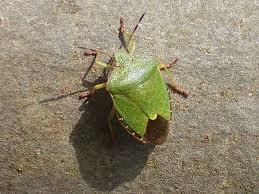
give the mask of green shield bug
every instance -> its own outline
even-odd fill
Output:
[[[139,20],[132,33],[128,33],[125,29],[125,23],[122,17],[120,21],[119,36],[121,42],[121,46],[114,54],[110,56],[110,63],[105,63],[97,60],[97,55],[106,53],[93,49],[88,49],[84,52],[86,56],[95,56],[95,64],[102,66],[108,71],[107,81],[96,85],[89,91],[84,92],[80,94],[79,98],[84,99],[94,94],[98,89],[106,89],[109,93],[113,102],[113,107],[108,119],[112,137],[114,139],[114,133],[112,129],[111,121],[115,115],[127,132],[136,139],[142,143],[146,144],[148,143],[158,145],[164,143],[168,134],[171,117],[170,94],[167,88],[172,89],[186,97],[189,96],[187,92],[176,84],[173,79],[168,68],[172,66],[177,60],[170,64],[163,63],[160,60],[149,57],[139,57],[134,54],[135,45],[134,34],[145,14],[143,14]],[[165,71],[171,83],[166,83],[162,75],[161,71]]]

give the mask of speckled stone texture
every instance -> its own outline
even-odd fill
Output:
[[[1,87],[0,102],[0,193],[88,193],[92,192],[133,193],[162,193],[181,192],[188,193],[201,192],[205,193],[236,192],[259,192],[258,179],[258,149],[258,115],[259,13],[259,2],[255,0],[162,0],[111,1],[103,0],[98,1],[60,0],[0,0],[0,83]],[[125,18],[128,29],[132,30],[143,12],[147,13],[137,32],[137,52],[160,58],[165,61],[170,61],[175,57],[180,58],[179,62],[172,70],[177,81],[192,94],[187,100],[176,94],[171,93],[174,117],[169,136],[166,143],[161,146],[144,146],[136,142],[114,121],[114,125],[117,132],[117,141],[111,145],[107,119],[111,106],[111,100],[105,92],[100,92],[87,102],[77,100],[78,91],[83,90],[88,82],[81,83],[81,79],[84,75],[91,62],[91,58],[86,58],[78,47],[97,48],[111,52],[118,48],[120,42],[117,35],[120,16]],[[101,69],[95,66],[89,74],[87,80],[91,82],[97,78]]]

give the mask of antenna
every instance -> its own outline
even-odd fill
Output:
[[[138,22],[130,36],[126,47],[127,48],[130,42],[130,41],[132,38],[139,25],[143,18],[145,14],[146,13],[143,13]]]

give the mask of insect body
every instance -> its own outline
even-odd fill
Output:
[[[118,119],[127,131],[129,133],[138,140],[143,143],[162,144],[165,140],[169,130],[169,123],[171,118],[171,114],[169,96],[166,83],[161,73],[162,68],[168,71],[168,65],[162,63],[158,60],[148,57],[138,57],[133,54],[134,47],[129,44],[132,38],[134,32],[137,28],[138,24],[128,39],[128,43],[118,50],[113,55],[111,64],[107,64],[97,61],[95,62],[107,68],[113,68],[107,82],[96,85],[90,93],[86,93],[86,96],[93,95],[95,91],[101,88],[105,88],[111,96],[113,101],[113,108],[108,121],[110,122],[116,112]],[[186,95],[188,94],[184,90],[172,83],[173,88],[179,92]],[[124,28],[124,22],[121,21],[120,33],[125,35]],[[98,51],[94,52],[95,50],[92,49],[86,53],[89,55],[98,54]],[[109,122],[109,124],[112,132],[112,126]],[[140,22],[144,15],[143,14],[139,22]]]

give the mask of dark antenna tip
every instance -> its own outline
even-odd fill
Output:
[[[146,13],[144,12],[140,18],[140,22],[142,20]]]
[[[126,47],[128,47],[129,44],[132,38],[140,23],[145,15],[145,11],[141,16],[138,22],[130,36]]]

